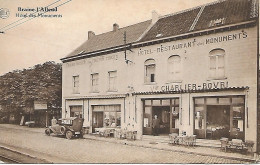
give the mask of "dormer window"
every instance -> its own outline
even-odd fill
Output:
[[[209,27],[212,27],[221,25],[225,24],[225,22],[226,18],[218,18],[220,19],[211,20],[209,24]]]

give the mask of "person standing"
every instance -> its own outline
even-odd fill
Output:
[[[57,121],[54,115],[53,118],[51,121],[51,126],[53,126],[57,124]]]
[[[159,122],[160,122],[157,116],[158,115],[155,115],[152,123],[153,133],[154,136],[158,136],[159,132],[159,125],[160,127]]]

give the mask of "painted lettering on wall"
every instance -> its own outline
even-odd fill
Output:
[[[214,37],[206,39],[206,44],[218,43],[226,41],[231,41],[240,39],[245,38],[247,38],[247,33],[243,31],[242,32],[233,34],[226,35],[224,36]]]
[[[87,63],[95,63],[103,61],[113,60],[117,60],[118,59],[118,55],[107,55],[105,56],[99,56],[87,59],[80,60],[76,61],[72,61],[72,62],[65,63],[65,66],[70,67],[74,66],[83,65]]]
[[[159,86],[153,86],[151,87],[151,91],[169,91],[175,91],[192,90],[190,91],[201,90],[218,89],[223,89],[228,88],[228,82],[222,81],[218,81],[220,82],[207,82],[200,84],[193,83],[187,84],[175,84]]]
[[[189,41],[170,45],[163,45],[163,44],[156,48],[152,49],[144,49],[140,48],[138,52],[138,56],[147,55],[155,53],[159,53],[176,50],[181,49],[186,49],[201,46],[215,43],[228,42],[230,41],[244,39],[248,37],[248,33],[242,30],[241,32],[230,34],[222,36],[207,38],[204,40],[193,39]]]

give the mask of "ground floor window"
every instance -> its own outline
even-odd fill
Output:
[[[220,139],[222,137],[226,137],[231,139],[234,138],[244,139],[245,115],[245,100],[244,96],[228,96],[224,97],[206,97],[194,98],[194,105],[195,103],[194,110],[194,131],[198,138],[216,139]]]
[[[76,105],[78,106],[70,106],[70,117],[76,117],[83,118],[83,109],[81,105]]]
[[[120,127],[121,125],[121,105],[94,105],[96,106],[92,106],[93,113],[92,114],[92,122],[93,132],[95,128],[108,127]]]
[[[178,133],[179,131],[179,99],[177,98],[172,98],[168,99],[164,98],[166,99],[143,99],[143,104],[144,108],[143,115],[143,134],[148,135],[166,134],[173,133]]]

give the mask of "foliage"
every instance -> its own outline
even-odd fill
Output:
[[[61,85],[62,79],[61,64],[53,62],[47,62],[43,64],[38,64],[31,68],[22,70],[15,70],[4,75],[0,77],[0,104],[2,108],[0,110],[0,117],[4,115],[12,113],[17,114],[24,113],[28,113],[33,110],[33,101],[45,101],[48,103],[48,107],[53,108],[57,108],[61,107]]]

